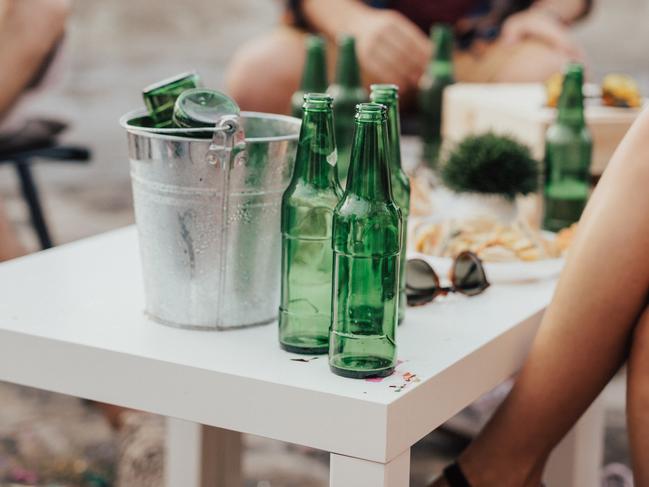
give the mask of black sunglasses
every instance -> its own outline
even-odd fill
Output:
[[[438,275],[430,265],[424,259],[409,259],[406,264],[406,293],[408,305],[417,306],[431,302],[438,296],[443,296],[453,292],[457,292],[469,296],[475,296],[486,290],[490,285],[487,279],[482,262],[478,256],[472,252],[466,251],[459,254],[454,260],[451,272],[451,287],[442,287]]]

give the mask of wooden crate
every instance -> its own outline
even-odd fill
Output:
[[[491,131],[502,134],[509,134],[530,146],[536,158],[542,159],[544,154],[544,141],[547,128],[554,121],[556,114],[554,109],[545,107],[545,91],[542,84],[481,84],[459,83],[446,89],[444,96],[443,133],[446,144],[458,141],[467,135]],[[640,110],[606,107],[587,103],[586,118],[593,137],[593,158],[591,171],[593,175],[601,175],[615,149],[638,114]]]

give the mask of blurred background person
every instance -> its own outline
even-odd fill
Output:
[[[288,0],[282,24],[271,32],[250,41],[235,53],[227,75],[227,89],[243,109],[273,112],[287,112],[291,95],[298,88],[304,61],[304,39],[308,32],[321,33],[331,45],[342,33],[356,36],[359,61],[364,83],[395,83],[399,85],[406,105],[414,92],[433,51],[427,32],[433,24],[441,22],[451,24],[455,30],[456,44],[454,59],[456,80],[472,82],[521,82],[544,81],[552,74],[560,71],[568,60],[583,60],[582,50],[570,36],[570,25],[590,11],[592,0],[449,0],[432,2],[428,0]],[[335,49],[330,47],[328,58],[330,72],[335,65]]]
[[[62,36],[70,7],[69,0],[0,0],[0,131],[11,110],[26,91],[39,85],[51,61]],[[0,194],[0,261],[10,259],[26,253],[10,222]]]

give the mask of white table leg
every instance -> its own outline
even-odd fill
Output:
[[[241,469],[241,450],[242,442],[240,433],[167,417],[166,464],[165,468],[166,486],[171,487],[185,486],[190,487],[237,487],[243,484]]]
[[[545,471],[544,480],[548,487],[575,487],[600,485],[604,443],[604,405],[601,396],[589,408],[575,426],[551,454]]]
[[[389,463],[383,464],[332,453],[330,465],[330,487],[409,487],[410,461],[410,448]]]

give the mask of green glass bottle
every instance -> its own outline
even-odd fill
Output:
[[[592,139],[584,118],[583,85],[583,66],[575,63],[568,65],[565,73],[562,90],[558,103],[558,112],[556,122],[548,128],[546,135],[545,154],[545,186],[544,191],[545,207],[543,228],[552,231],[557,231],[578,221],[589,197],[590,189],[590,173],[592,149]]]
[[[370,98],[372,102],[387,106],[387,126],[389,145],[388,151],[392,193],[394,201],[401,211],[402,221],[402,230],[400,251],[401,255],[400,265],[399,324],[405,319],[406,306],[405,279],[407,244],[407,225],[410,208],[410,181],[402,167],[401,161],[399,104],[398,87],[392,84],[374,84],[370,86],[371,91]]]
[[[179,95],[187,89],[196,88],[200,86],[200,79],[197,73],[192,72],[180,74],[145,87],[143,91],[143,97],[145,105],[156,128],[168,128],[173,127],[172,116],[175,102]]]
[[[342,190],[338,181],[332,97],[326,94],[306,94],[304,105],[304,114],[297,151],[295,168],[291,182],[282,199],[281,227],[282,235],[282,267],[281,298],[279,321],[279,340],[282,348],[292,352],[313,354],[326,353],[329,345],[329,330],[331,319],[331,298],[333,253],[331,245],[333,212],[342,196]]]
[[[354,36],[343,36],[339,42],[339,46],[335,82],[326,90],[334,97],[334,109],[337,145],[339,157],[338,172],[340,180],[344,182],[346,180],[349,167],[349,159],[353,130],[353,123],[356,105],[367,101],[368,97],[367,92],[362,85],[359,65],[356,54]]]
[[[396,343],[395,336],[398,317],[400,252],[402,226],[400,210],[393,201],[388,158],[387,111],[385,106],[373,103],[364,103],[357,106],[351,156],[351,163],[345,192],[334,213],[333,230],[334,269],[329,361],[331,370],[338,375],[355,378],[386,376],[392,373],[396,364]]]
[[[419,96],[420,126],[423,148],[423,159],[432,169],[436,168],[442,138],[441,129],[442,125],[443,93],[445,88],[454,83],[453,66],[453,33],[451,27],[445,24],[437,24],[431,30],[431,38],[435,51],[432,59],[420,83]]]
[[[300,89],[293,94],[291,101],[291,109],[292,115],[298,118],[302,118],[302,107],[305,93],[325,93],[328,84],[326,56],[326,44],[322,37],[314,35],[309,35],[306,40],[306,56],[301,83]]]
[[[175,127],[189,128],[212,127],[218,123],[220,118],[226,115],[238,115],[240,110],[236,102],[223,93],[213,90],[202,88],[196,88],[194,89],[186,90],[178,96],[174,106],[172,119]],[[208,131],[206,137],[211,137]]]

